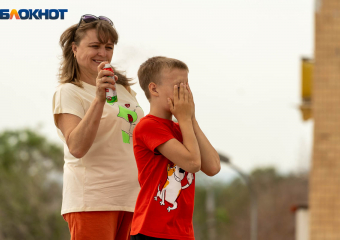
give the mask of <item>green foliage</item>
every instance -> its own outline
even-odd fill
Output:
[[[21,130],[0,132],[0,230],[0,239],[12,240],[17,239],[33,240],[40,239],[68,239],[69,235],[68,231],[67,224],[60,215],[61,201],[62,168],[63,164],[63,151],[60,146],[50,142],[44,137],[30,129],[25,129]]]
[[[200,236],[195,238],[197,239],[207,239],[207,228],[206,224],[207,214],[205,210],[206,191],[204,187],[200,186],[201,187],[196,186],[195,191],[195,204],[193,218],[193,222],[194,226],[195,236]]]
[[[273,168],[258,168],[251,172],[251,184],[257,195],[258,209],[258,240],[294,240],[295,215],[290,212],[290,206],[299,203],[306,203],[308,194],[308,175],[281,175]],[[237,178],[228,184],[216,183],[210,184],[209,188],[213,188],[213,192],[215,197],[215,227],[217,235],[215,240],[234,239],[242,240],[250,239],[250,197],[248,185],[241,178]],[[196,240],[209,240],[207,225],[206,200],[207,187],[201,184],[197,184],[196,189],[194,219],[194,227]]]
[[[216,217],[216,221],[220,223],[229,224],[230,224],[230,216],[228,214],[227,210],[225,208],[219,207],[217,208],[216,209],[216,214],[215,212]]]
[[[5,131],[0,134],[0,240],[38,240],[42,239],[57,240],[70,238],[67,224],[60,215],[62,190],[61,189],[62,181],[63,151],[60,146],[50,142],[40,134],[28,129],[13,131]],[[251,173],[252,185],[256,192],[258,203],[258,240],[285,240],[294,239],[294,216],[289,210],[291,205],[298,203],[306,203],[308,191],[308,175],[281,175],[273,168],[256,169]],[[237,178],[227,184],[211,182],[208,189],[214,193],[215,201],[215,211],[211,216],[215,216],[215,225],[217,236],[215,240],[234,239],[242,240],[250,238],[249,232],[250,222],[250,205],[249,188],[243,180]],[[193,218],[196,240],[209,240],[208,231],[206,206],[207,188],[204,184],[196,184],[196,191],[194,216]],[[204,183],[208,180],[196,174],[197,183]]]

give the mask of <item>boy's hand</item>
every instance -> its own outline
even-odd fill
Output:
[[[185,84],[181,83],[180,87],[178,92],[178,87],[176,84],[174,87],[174,98],[173,102],[169,97],[168,100],[168,105],[169,103],[171,113],[175,116],[178,121],[189,120],[187,119],[191,120],[194,113],[194,110],[192,97],[190,98],[188,89],[187,88]]]
[[[195,105],[192,92],[189,86],[189,84],[187,84],[187,88],[189,93],[189,101],[191,104],[193,109],[193,113],[192,118],[194,121],[195,117]]]

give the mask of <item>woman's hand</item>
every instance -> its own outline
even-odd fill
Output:
[[[97,67],[98,73],[96,80],[96,88],[97,86],[96,93],[96,98],[101,102],[105,102],[106,98],[106,88],[110,88],[113,90],[115,90],[115,84],[118,79],[118,77],[112,72],[107,70],[103,70],[105,64],[108,64],[108,62],[103,62]],[[114,76],[115,79],[114,79],[108,76]]]

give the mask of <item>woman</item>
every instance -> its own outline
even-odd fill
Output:
[[[139,189],[136,165],[133,152],[132,135],[134,127],[143,115],[143,111],[139,106],[135,97],[136,93],[130,89],[130,80],[118,72],[113,73],[103,69],[105,64],[111,62],[114,46],[118,41],[118,35],[110,19],[91,15],[83,15],[80,20],[78,25],[74,25],[69,28],[61,35],[60,42],[63,54],[60,70],[60,84],[53,98],[53,111],[55,124],[60,138],[64,143],[65,162],[64,166],[62,215],[68,223],[72,239],[87,239],[114,240],[129,239],[129,234],[135,203]],[[112,105],[106,103],[105,91],[106,87],[117,91],[118,101]],[[114,75],[115,79],[109,78]]]

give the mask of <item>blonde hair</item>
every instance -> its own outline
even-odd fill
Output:
[[[79,79],[80,73],[79,67],[76,59],[72,50],[72,41],[78,46],[88,30],[92,29],[96,29],[98,39],[100,43],[107,43],[109,39],[116,45],[118,41],[118,34],[114,27],[113,27],[107,22],[103,20],[97,20],[89,23],[82,24],[81,23],[77,30],[77,24],[73,25],[64,31],[61,36],[59,43],[62,49],[62,57],[59,72],[59,82],[63,84],[64,83],[71,83],[79,87],[82,87],[82,83]],[[114,68],[115,75],[117,75],[118,79],[117,83],[122,85],[126,87],[134,84],[130,82],[132,79],[126,77],[124,72],[118,71]]]
[[[149,99],[150,101],[150,95],[148,87],[151,82],[153,82],[157,84],[161,84],[160,77],[161,72],[163,69],[167,69],[171,70],[175,68],[181,69],[189,71],[187,65],[183,62],[179,60],[171,58],[169,58],[161,56],[158,56],[150,58],[149,59],[142,64],[141,64],[139,69],[138,72],[139,83],[145,94],[148,100]]]

